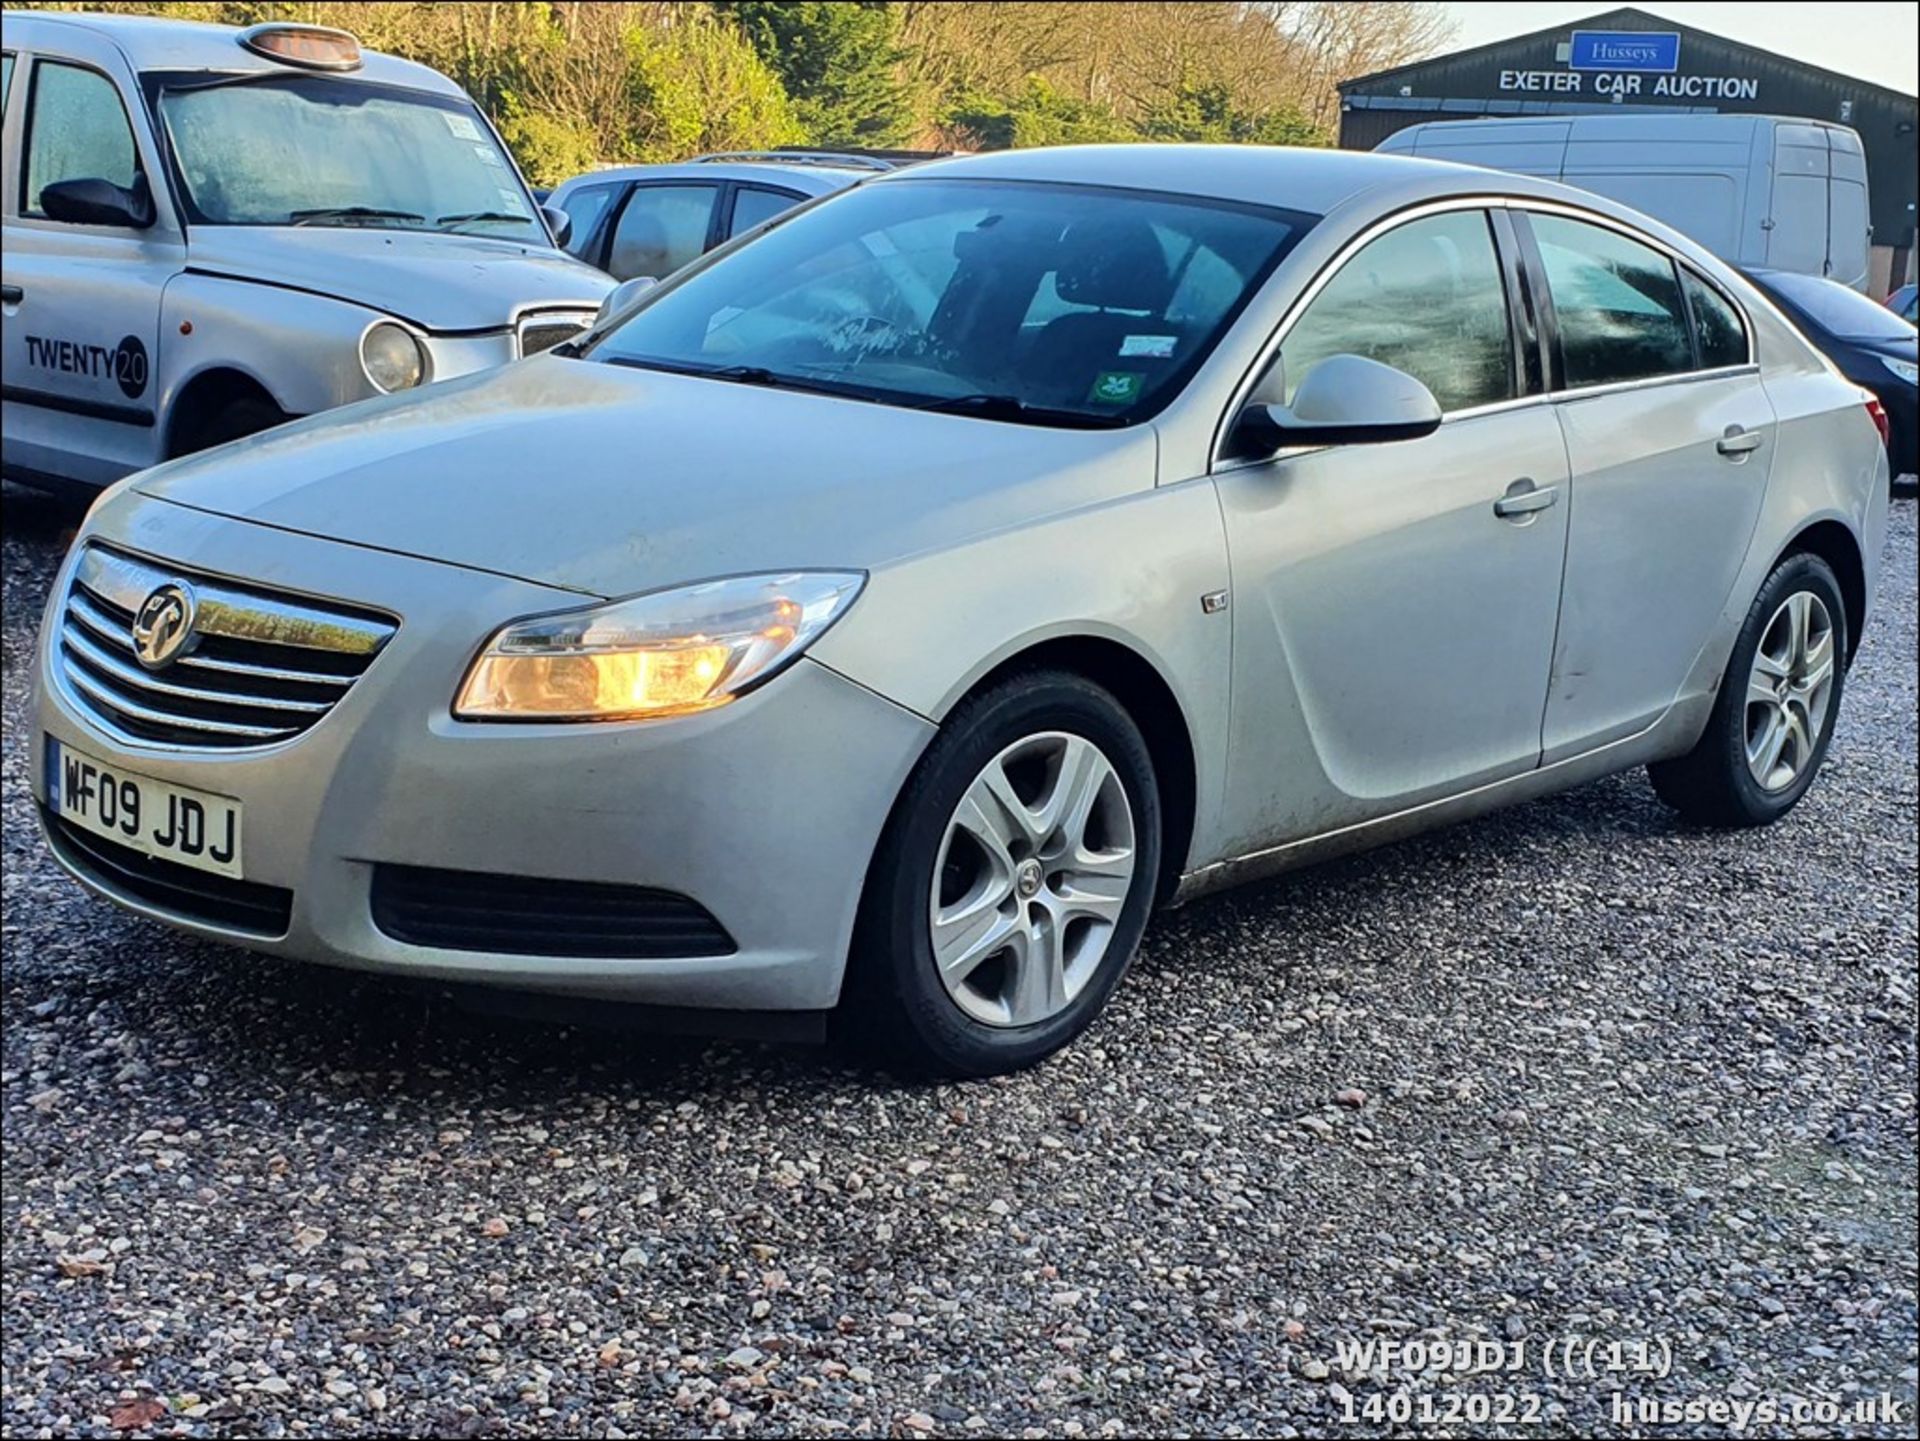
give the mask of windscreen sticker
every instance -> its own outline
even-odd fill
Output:
[[[1123,337],[1119,351],[1119,357],[1169,358],[1173,355],[1177,337],[1166,335],[1129,335]]]
[[[1108,405],[1124,405],[1135,401],[1141,393],[1144,377],[1141,373],[1108,371],[1098,375],[1088,396],[1089,401]]]
[[[484,143],[476,143],[472,147],[479,158],[486,164],[497,167],[504,167],[504,161],[492,146]]]
[[[525,218],[525,208],[520,196],[515,191],[504,188],[498,188],[496,193],[501,201],[503,211]]]
[[[484,137],[471,118],[465,115],[450,111],[443,111],[442,116],[452,134],[461,139],[476,142],[482,141]]]

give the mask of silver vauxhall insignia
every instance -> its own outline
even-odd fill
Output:
[[[1640,765],[1685,817],[1740,826],[1780,818],[1816,779],[1875,590],[1889,480],[1874,407],[1742,279],[1685,239],[1612,203],[1543,182],[1397,157],[1256,148],[1100,147],[973,156],[877,178],[786,216],[608,312],[579,343],[414,396],[376,399],[131,476],[94,507],[54,588],[39,663],[36,795],[54,854],[94,891],[193,933],[331,964],[820,1025],[829,1017],[922,1068],[964,1076],[1030,1065],[1086,1028],[1122,979],[1154,906]],[[190,642],[149,656],[140,628],[167,587],[191,588]]]

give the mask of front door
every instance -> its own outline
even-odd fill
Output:
[[[19,193],[7,197],[5,224],[6,323],[4,329],[5,454],[7,465],[102,485],[163,458],[155,395],[162,291],[184,264],[184,250],[165,191],[130,120],[119,84],[105,66],[41,54],[34,58],[18,114],[24,116]],[[75,179],[100,179],[128,189],[144,184],[153,198],[156,220],[144,229],[53,221],[39,200],[46,185]]]
[[[1530,396],[1492,225],[1485,211],[1463,208],[1408,221],[1357,250],[1321,289],[1283,339],[1278,373],[1261,388],[1286,400],[1318,359],[1351,352],[1395,366],[1427,383],[1447,416],[1437,433],[1416,441],[1291,453],[1217,476],[1232,558],[1233,667],[1229,842],[1241,851],[1322,834],[1533,769],[1537,763],[1568,523],[1566,448],[1550,406]]]

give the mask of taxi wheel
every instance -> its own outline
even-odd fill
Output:
[[[178,448],[178,454],[189,454],[252,435],[285,422],[289,417],[270,401],[254,397],[242,397],[226,403],[189,431],[185,443]]]

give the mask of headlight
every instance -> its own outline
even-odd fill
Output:
[[[404,327],[388,320],[371,325],[362,337],[360,348],[363,370],[375,387],[386,394],[420,386],[428,378],[428,357],[419,340]]]
[[[865,580],[856,572],[801,572],[737,577],[647,594],[599,607],[516,622],[495,633],[470,669],[453,708],[457,717],[478,720],[618,720],[686,713],[720,705],[790,664],[852,604]]]
[[[1909,385],[1920,384],[1920,367],[1913,362],[1882,356],[1882,362],[1895,376]]]

